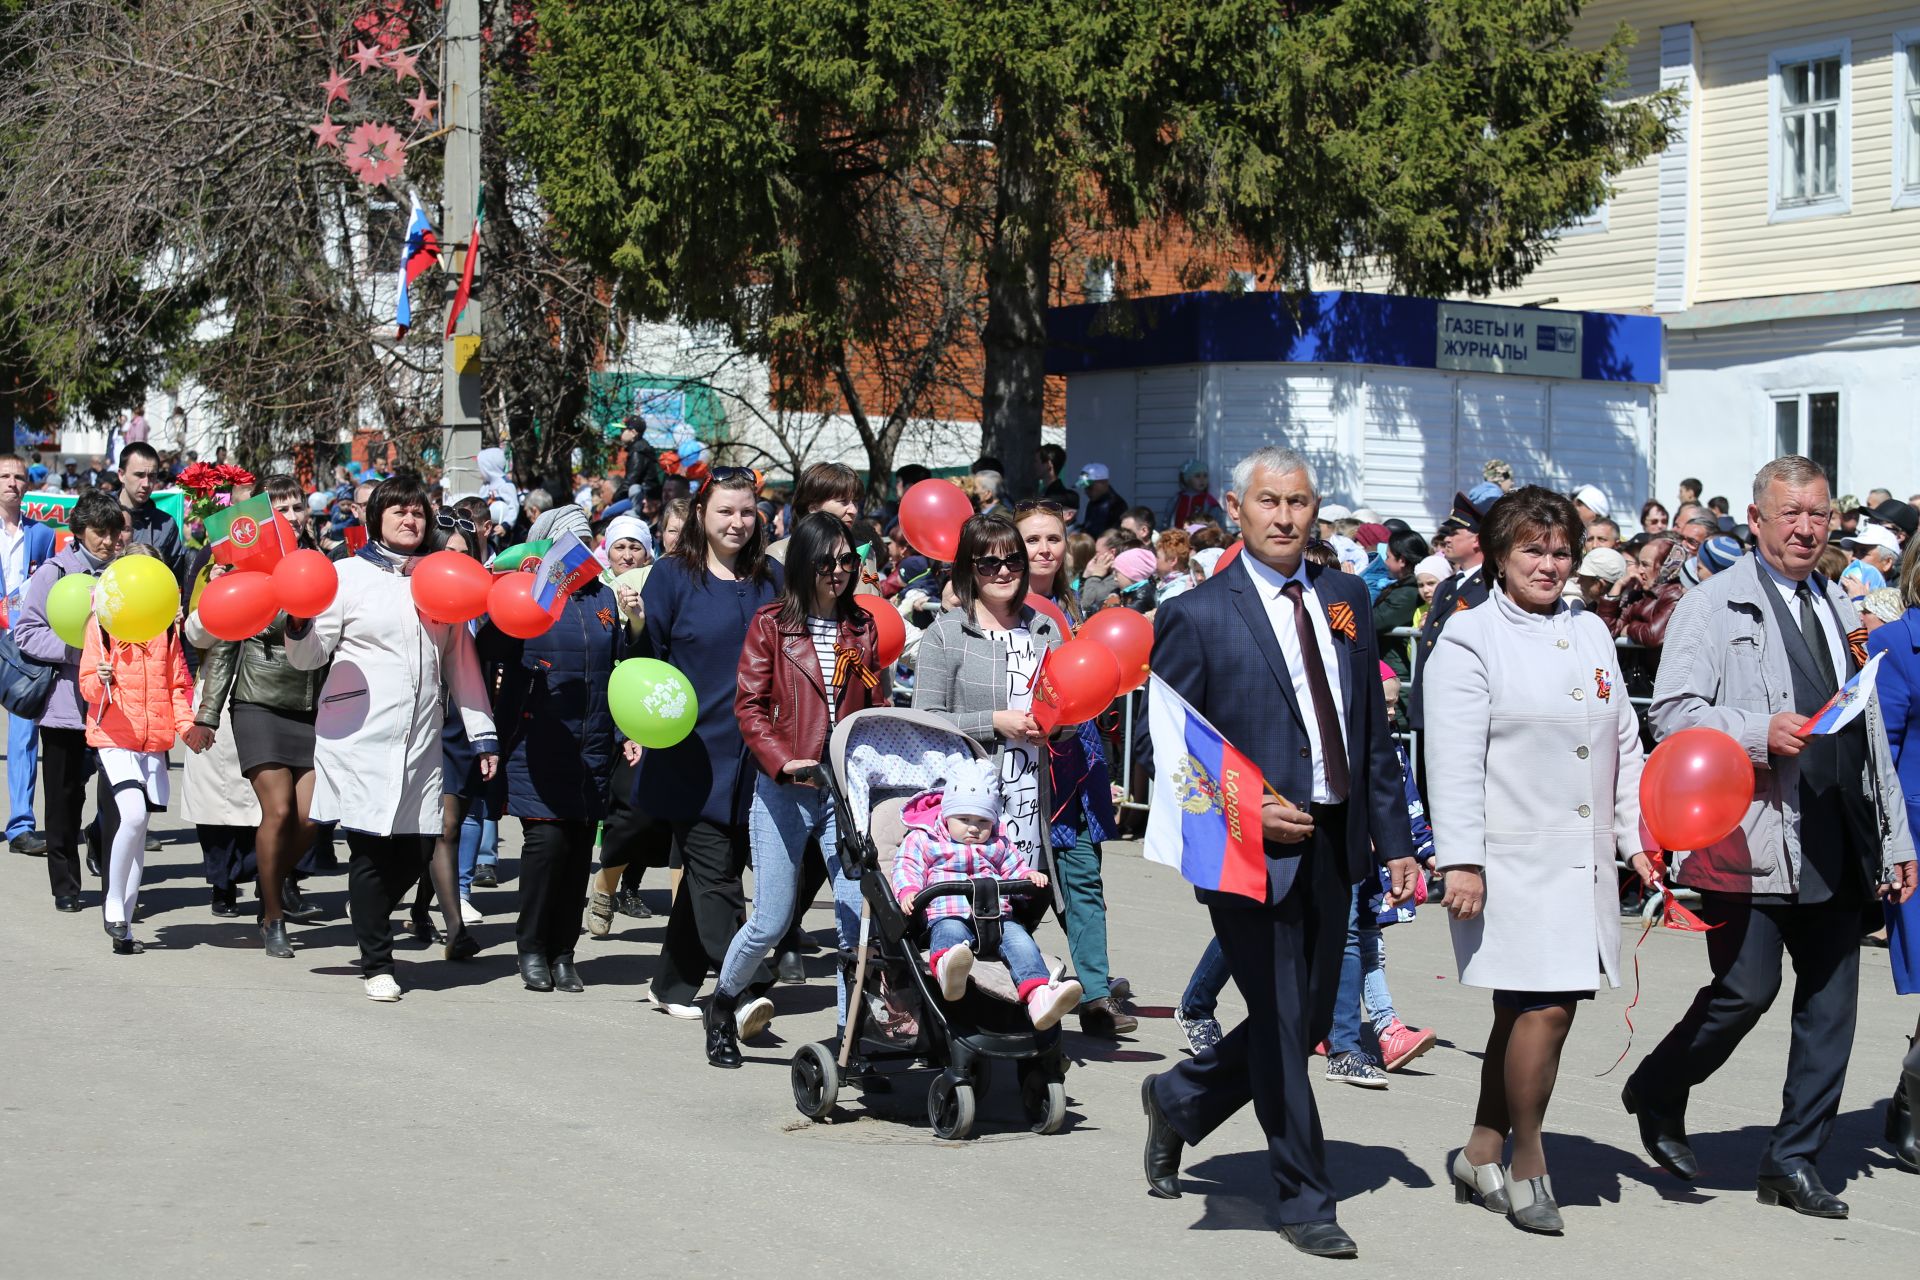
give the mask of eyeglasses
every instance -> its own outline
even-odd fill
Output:
[[[976,575],[984,577],[995,577],[1004,569],[1016,573],[1025,568],[1027,561],[1024,555],[1002,557],[992,556],[977,557],[973,564],[973,570]]]
[[[436,524],[438,528],[445,530],[452,530],[456,529],[465,534],[476,534],[476,527],[474,523],[467,519],[450,515],[443,511],[436,513]]]
[[[831,575],[837,568],[851,572],[858,568],[861,562],[860,557],[851,551],[834,556],[824,557],[816,561],[816,574],[823,577]]]

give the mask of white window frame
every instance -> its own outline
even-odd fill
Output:
[[[1851,213],[1851,185],[1851,40],[1842,39],[1774,51],[1770,54],[1768,82],[1768,183],[1767,194],[1769,223],[1782,223]],[[1837,57],[1839,64],[1840,90],[1836,126],[1836,190],[1834,195],[1817,201],[1780,205],[1783,141],[1780,125],[1782,100],[1780,71],[1782,66]]]
[[[1920,137],[1916,137],[1907,105],[1910,97],[1920,94],[1920,81],[1911,72],[1908,49],[1920,45],[1920,26],[1897,31],[1893,34],[1893,140],[1892,209],[1920,208],[1920,183],[1906,184],[1904,178],[1912,152],[1920,146]]]
[[[1594,209],[1570,221],[1556,232],[1556,237],[1563,239],[1605,234],[1610,230],[1610,217],[1611,197]]]
[[[1847,436],[1847,418],[1850,398],[1844,386],[1824,384],[1788,390],[1773,390],[1766,393],[1767,460],[1779,455],[1776,422],[1776,406],[1781,403],[1795,403],[1797,407],[1797,439],[1794,452],[1804,456],[1812,456],[1808,451],[1811,430],[1810,403],[1811,397],[1832,394],[1838,402],[1833,465],[1829,474],[1829,482],[1836,494],[1841,491],[1840,473],[1843,466]]]

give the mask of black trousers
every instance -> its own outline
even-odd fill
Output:
[[[523,839],[519,876],[520,910],[516,927],[517,952],[553,957],[573,954],[581,926],[581,912],[591,872],[596,823],[580,821],[527,821],[522,822]]]
[[[602,835],[600,864],[602,868],[627,867],[628,871],[622,885],[637,884],[645,867],[667,867],[673,840],[673,825],[650,816],[632,804],[633,769],[620,754],[615,765],[612,783],[613,803],[605,821]]]
[[[1700,915],[1711,926],[1705,941],[1714,979],[1698,992],[1689,1010],[1632,1074],[1630,1084],[1637,1095],[1663,1110],[1683,1111],[1691,1088],[1713,1075],[1768,1010],[1782,986],[1783,954],[1792,960],[1795,977],[1789,1057],[1780,1118],[1760,1159],[1760,1174],[1782,1173],[1791,1162],[1817,1159],[1837,1116],[1855,1031],[1862,907],[1849,893],[1822,904],[1756,904],[1747,895],[1704,893]]]
[[[1267,1138],[1271,1170],[1278,1190],[1281,1222],[1300,1223],[1335,1219],[1336,1207],[1309,1070],[1312,1049],[1331,1029],[1353,890],[1345,869],[1345,806],[1314,806],[1316,828],[1293,885],[1280,903],[1270,906],[1222,904],[1218,894],[1208,908],[1230,972],[1248,1007],[1248,1016],[1211,1049],[1168,1070],[1154,1083],[1158,1103],[1185,1143],[1198,1144],[1251,1100]]]
[[[349,848],[349,913],[360,948],[360,964],[365,978],[392,972],[392,914],[422,874],[435,842],[435,836],[412,834],[382,836],[348,830],[345,834]]]
[[[40,731],[40,755],[45,814],[44,835],[48,842],[47,865],[51,894],[56,897],[79,895],[82,887],[79,850],[87,785],[96,770],[82,729],[48,728],[43,726]]]
[[[663,1003],[690,1004],[695,1000],[709,972],[718,972],[735,933],[745,922],[745,902],[742,875],[749,861],[749,840],[746,826],[699,821],[674,825],[675,841],[684,874],[667,922],[660,967],[650,986],[655,999]],[[748,990],[757,996],[771,981],[763,964]]]

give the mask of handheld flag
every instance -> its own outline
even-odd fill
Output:
[[[533,600],[544,610],[552,611],[560,600],[584,583],[598,576],[601,566],[590,550],[573,533],[563,533],[554,539],[551,546],[537,563]]]
[[[297,546],[297,538],[291,525],[273,510],[269,495],[262,494],[216,511],[205,519],[205,526],[215,562],[239,569],[270,572],[280,560]]]
[[[1885,651],[1872,656],[1861,670],[1852,678],[1817,712],[1799,730],[1800,737],[1838,733],[1863,712],[1874,691],[1878,667]]]
[[[1177,868],[1185,879],[1196,886],[1265,901],[1268,881],[1261,816],[1266,783],[1260,771],[1156,674],[1149,679],[1148,715],[1154,758],[1158,762],[1143,853],[1147,859]]]
[[[474,280],[484,218],[484,191],[476,206],[473,224],[466,250],[461,278],[448,314],[445,336],[452,339],[459,320],[469,302]]]
[[[398,289],[397,316],[397,339],[405,337],[411,326],[410,286],[439,258],[439,243],[417,193],[412,196],[411,217],[404,242]]]

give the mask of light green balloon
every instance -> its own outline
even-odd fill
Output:
[[[690,682],[681,672],[664,662],[646,657],[625,660],[615,667],[608,686],[608,706],[616,723],[627,737],[646,748],[666,748],[681,742],[692,732],[698,717],[698,699]]]
[[[47,614],[50,627],[70,647],[80,648],[84,646],[86,624],[91,614],[93,595],[96,581],[92,576],[81,573],[69,573],[61,577],[50,590],[47,602]]]

